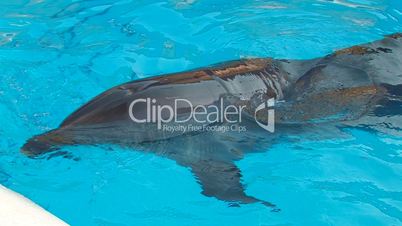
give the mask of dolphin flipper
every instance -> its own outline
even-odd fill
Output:
[[[242,126],[247,125],[248,130],[243,133],[233,131],[228,131],[225,133],[218,132],[200,133],[196,133],[150,143],[143,143],[140,145],[133,144],[132,148],[148,152],[152,152],[160,156],[174,160],[177,164],[190,169],[202,189],[202,194],[209,197],[214,197],[220,200],[228,202],[232,206],[236,206],[249,203],[260,203],[268,207],[272,208],[272,212],[280,210],[272,203],[247,195],[244,186],[241,181],[242,176],[241,171],[235,164],[236,161],[242,159],[245,151],[266,149],[271,142],[265,143],[258,143],[264,136],[268,140],[272,140],[266,136],[266,132],[258,127],[255,123],[244,121]]]
[[[266,201],[260,200],[254,197],[250,196],[245,193],[245,189],[241,181],[241,177],[242,177],[240,169],[232,162],[217,161],[209,159],[210,160],[202,160],[198,162],[191,163],[189,166],[196,177],[198,181],[202,188],[202,194],[209,197],[214,197],[220,200],[230,202],[235,205],[242,204],[257,203],[261,203],[271,208],[275,208],[275,205]]]

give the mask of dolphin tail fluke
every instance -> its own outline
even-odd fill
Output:
[[[201,185],[203,190],[202,193],[203,195],[216,198],[230,203],[230,206],[239,206],[239,204],[261,203],[262,204],[269,207],[274,211],[280,210],[273,204],[256,198],[248,195],[245,192],[245,190],[241,182],[241,172],[239,168],[232,162],[225,162],[210,160],[205,160],[190,164],[192,171],[196,176],[200,185]]]
[[[51,130],[51,131],[44,133],[40,135],[37,135],[31,138],[25,143],[21,149],[21,152],[30,157],[36,157],[46,153],[51,152],[57,150],[63,145],[69,144],[71,143],[63,133],[59,130]]]

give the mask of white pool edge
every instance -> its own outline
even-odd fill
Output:
[[[23,196],[1,185],[0,186],[0,225],[5,226],[45,226],[49,225],[54,226],[64,226],[69,225],[63,221],[50,213],[30,200]]]

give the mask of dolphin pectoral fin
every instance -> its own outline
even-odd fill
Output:
[[[210,197],[214,197],[220,200],[228,202],[232,206],[243,204],[260,203],[268,207],[272,208],[272,211],[278,211],[274,204],[251,196],[247,195],[241,180],[242,175],[240,169],[235,165],[233,161],[239,159],[243,156],[243,150],[251,150],[256,144],[250,140],[260,138],[259,134],[252,134],[251,128],[246,133],[239,136],[239,132],[228,132],[224,136],[218,132],[203,133],[173,138],[168,140],[163,140],[155,142],[142,144],[140,149],[153,152],[159,155],[173,160],[181,166],[190,168],[192,172],[201,186],[203,195]],[[243,141],[245,135],[251,143]]]
[[[244,187],[241,182],[241,177],[242,177],[240,169],[232,162],[228,162],[209,160],[203,160],[198,162],[190,164],[191,169],[197,178],[199,183],[203,189],[202,194],[209,197],[214,197],[218,199],[223,201],[230,202],[232,206],[237,206],[240,204],[261,203],[273,209],[273,211],[277,211],[274,204],[253,197],[246,194]]]

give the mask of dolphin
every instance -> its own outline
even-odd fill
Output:
[[[274,204],[246,194],[240,169],[234,164],[247,153],[265,150],[274,142],[289,133],[303,130],[303,125],[321,125],[337,123],[354,122],[368,115],[385,114],[402,115],[402,32],[386,36],[380,40],[339,50],[320,58],[304,60],[290,60],[266,58],[244,59],[232,61],[184,72],[169,74],[137,80],[113,87],[94,98],[67,117],[58,128],[30,138],[20,150],[29,157],[36,157],[59,149],[64,146],[81,145],[112,144],[153,153],[166,157],[191,170],[202,188],[202,194],[228,202],[234,206],[250,203],[261,203],[278,211]],[[179,125],[187,127],[194,125],[200,128],[235,128],[224,132],[217,130],[164,130],[168,126],[173,127]],[[230,117],[222,116],[220,108],[230,108]],[[268,103],[274,99],[274,114],[270,114]],[[275,132],[265,129],[273,119]],[[198,118],[192,117],[196,111]]]

